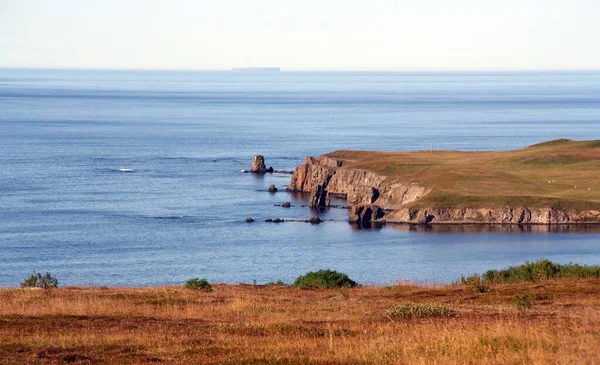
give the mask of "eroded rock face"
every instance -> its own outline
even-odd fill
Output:
[[[250,172],[257,173],[267,173],[272,172],[275,170],[271,167],[267,168],[266,167],[263,155],[255,155],[250,169]]]
[[[310,192],[318,185],[326,186],[335,172],[335,169],[326,166],[310,164],[303,164],[298,166],[292,175],[290,184],[286,189],[290,191]]]
[[[499,224],[556,224],[579,223],[600,223],[600,211],[592,210],[583,211],[567,210],[559,208],[528,208],[524,207],[514,208],[506,207],[490,209],[486,208],[470,209],[428,208],[419,209],[409,208],[399,209],[387,214],[385,217],[386,222],[391,223],[440,224],[476,223]]]
[[[326,156],[315,157],[307,156],[306,158],[305,156],[304,164],[322,165],[323,166],[334,167],[334,168],[343,166],[342,165],[342,161],[336,160]]]
[[[325,207],[329,206],[330,202],[329,196],[324,186],[322,185],[316,185],[311,192],[309,200],[309,207]]]
[[[351,208],[350,217],[350,222],[357,223],[364,225],[368,225],[372,223],[382,219],[385,214],[381,207],[374,204],[368,205],[356,205]]]
[[[330,194],[345,198],[351,207],[350,220],[358,222],[384,221],[391,223],[430,224],[455,224],[474,223],[497,224],[558,224],[581,223],[600,223],[600,211],[596,210],[577,211],[558,208],[534,208],[520,207],[456,209],[452,208],[410,208],[409,204],[417,201],[431,192],[430,188],[413,183],[405,184],[398,182],[387,183],[385,176],[367,170],[347,168],[342,162],[326,156],[305,158],[304,163],[298,166],[292,174],[291,182],[287,190],[311,193],[310,200],[310,207],[328,207]]]

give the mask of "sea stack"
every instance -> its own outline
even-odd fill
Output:
[[[264,156],[260,155],[255,155],[250,169],[250,172],[255,173],[271,173],[274,171],[272,167],[266,168],[264,160]]]

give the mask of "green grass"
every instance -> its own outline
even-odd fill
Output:
[[[399,182],[408,185],[416,182],[420,185],[431,189],[431,193],[414,202],[409,206],[417,208],[429,207],[476,208],[521,207],[540,208],[559,207],[567,209],[600,209],[600,140],[592,141],[574,141],[562,139],[538,144],[523,149],[511,151],[464,152],[458,151],[377,152],[365,151],[337,151],[327,155],[344,161],[343,167],[365,169],[386,176],[386,184]]]

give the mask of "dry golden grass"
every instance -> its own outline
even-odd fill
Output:
[[[202,293],[178,287],[143,288],[71,288],[48,290],[0,289],[0,364],[50,363],[103,363],[257,364],[502,364],[600,364],[600,279],[579,279],[492,286],[492,292],[474,293],[461,286],[450,285],[437,287],[406,285],[319,290],[243,285],[215,285],[213,293]],[[455,316],[411,319],[392,321],[385,314],[390,308],[407,303],[449,305],[454,308]],[[528,311],[519,311],[513,303],[515,294],[535,294],[538,298]]]
[[[340,151],[332,152],[329,156],[344,160],[345,166],[366,169],[386,175],[391,183],[397,181],[409,184],[414,182],[433,189],[431,193],[413,204],[415,207],[488,208],[508,206],[517,207],[522,206],[548,208],[554,206],[577,209],[600,209],[600,141],[582,141],[556,140],[528,147],[520,150],[500,152],[471,152],[449,151],[390,152]]]

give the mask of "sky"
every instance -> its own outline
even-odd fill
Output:
[[[239,67],[280,67],[285,70],[388,70],[392,71],[471,70],[600,70],[600,49],[598,45],[600,0],[346,0],[159,0],[0,0],[0,67],[47,68],[224,70]]]

